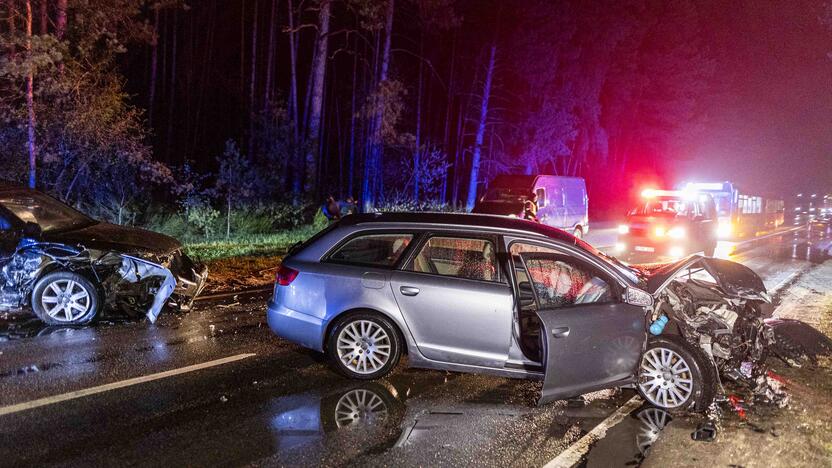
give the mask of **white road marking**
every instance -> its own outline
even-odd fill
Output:
[[[622,421],[630,413],[639,407],[643,402],[639,396],[634,396],[617,409],[609,416],[596,426],[589,432],[553,459],[544,465],[544,468],[570,468],[579,463],[594,444],[605,436],[608,430]]]
[[[109,391],[191,372],[221,365],[245,359],[257,355],[253,353],[245,353],[179,368],[157,373],[102,385],[57,395],[8,406],[0,407],[0,416],[6,415],[53,404]]]

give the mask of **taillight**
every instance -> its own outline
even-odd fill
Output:
[[[278,285],[283,286],[288,286],[297,276],[299,272],[295,270],[284,265],[281,265],[276,274],[276,281]]]

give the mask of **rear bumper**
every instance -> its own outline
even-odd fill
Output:
[[[274,333],[280,337],[308,348],[321,352],[323,352],[323,336],[325,328],[325,323],[321,319],[281,306],[270,300],[268,304],[267,315],[267,321],[269,326]]]

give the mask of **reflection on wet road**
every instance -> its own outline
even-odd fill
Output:
[[[401,368],[386,379],[375,382],[350,382],[333,374],[320,356],[274,338],[263,322],[266,295],[233,297],[224,302],[203,303],[188,315],[163,314],[155,325],[139,322],[106,322],[83,328],[46,328],[27,315],[0,316],[0,366],[0,407],[175,369],[243,353],[256,353],[253,358],[0,417],[0,460],[9,465],[149,464],[204,465],[213,464],[423,466],[474,464],[541,467],[605,419],[635,394],[632,390],[597,393],[583,399],[535,407],[540,384],[534,382]],[[594,444],[585,461],[587,466],[635,466],[641,462],[672,416],[658,409],[643,405],[607,431],[607,436]],[[820,259],[811,249],[822,235],[794,232],[743,245],[725,254],[758,270],[770,289],[785,283]]]

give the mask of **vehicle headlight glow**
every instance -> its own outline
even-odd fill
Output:
[[[684,250],[682,247],[678,246],[672,246],[669,251],[669,255],[676,258],[684,256]]]
[[[624,234],[628,234],[629,232],[629,226],[625,224],[622,224],[618,226],[618,233],[623,235]]]
[[[627,247],[625,243],[621,242],[617,242],[614,247],[616,252],[619,253],[625,252]]]
[[[733,229],[733,225],[729,222],[719,222],[717,229],[717,236],[720,238],[727,238],[731,236]]]
[[[663,226],[659,226],[655,228],[654,232],[656,237],[664,237],[667,232],[665,228]]]
[[[675,239],[681,239],[685,237],[686,236],[686,232],[684,228],[680,226],[677,226],[667,231],[667,235],[672,238]]]

